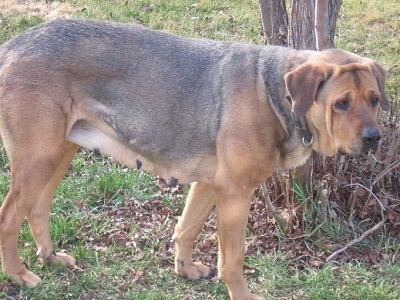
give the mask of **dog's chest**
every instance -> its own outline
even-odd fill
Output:
[[[288,169],[303,165],[307,161],[311,154],[312,150],[312,148],[308,146],[301,144],[301,145],[297,147],[291,151],[282,154],[281,159],[281,167],[284,169]]]

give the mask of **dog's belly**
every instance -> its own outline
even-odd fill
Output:
[[[71,129],[67,137],[68,140],[86,148],[111,156],[119,162],[138,169],[142,169],[153,173],[167,179],[173,179],[183,184],[199,181],[207,183],[211,183],[214,177],[216,171],[217,161],[216,156],[211,153],[193,155],[193,157],[180,159],[176,159],[173,161],[169,161],[162,157],[155,158],[144,153],[139,153],[130,147],[129,144],[123,142],[113,130],[105,125],[101,126],[94,126],[86,121],[77,121]]]

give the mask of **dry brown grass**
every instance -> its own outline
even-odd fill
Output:
[[[33,16],[36,17],[40,17],[45,19],[50,20],[58,18],[69,18],[74,9],[70,3],[66,3],[57,1],[45,1],[29,0],[25,1],[21,0],[2,0],[0,4],[0,14],[13,13]]]

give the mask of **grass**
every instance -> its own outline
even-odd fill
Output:
[[[35,246],[26,224],[22,228],[19,243],[20,253],[30,268],[44,280],[37,289],[13,286],[5,275],[0,273],[0,298],[15,299],[227,299],[225,286],[220,282],[208,279],[193,282],[173,275],[173,244],[171,240],[174,225],[183,208],[185,190],[175,191],[167,188],[160,179],[128,169],[108,159],[100,158],[83,149],[77,156],[57,192],[52,210],[51,231],[56,249],[66,251],[76,257],[79,268],[71,270],[53,266],[43,266],[35,260]],[[361,253],[368,252],[372,260],[374,252],[379,252],[380,263],[365,263],[356,257],[347,261],[336,261],[326,264],[310,264],[310,256],[329,250],[329,243],[343,239],[344,234],[356,234],[351,232],[344,233],[339,220],[332,215],[325,219],[320,218],[321,213],[319,205],[311,201],[303,190],[298,187],[295,191],[301,204],[306,208],[303,218],[307,224],[302,248],[312,248],[304,257],[286,249],[285,244],[295,247],[301,245],[276,232],[274,250],[265,251],[260,248],[247,257],[245,273],[253,292],[271,299],[400,299],[400,279],[399,246],[395,240],[384,234],[366,239],[355,247]],[[16,34],[53,16],[101,19],[140,23],[154,28],[192,37],[200,37],[263,44],[257,1],[247,0],[154,1],[144,0],[111,1],[107,0],[65,0],[61,4],[51,3],[45,8],[35,1],[16,7],[12,1],[6,0],[0,7],[4,8],[0,16],[0,44]],[[337,26],[337,46],[379,60],[389,72],[387,87],[389,98],[398,104],[400,92],[400,69],[398,65],[399,48],[400,5],[397,0],[371,1],[347,0],[344,4]],[[216,265],[216,235],[208,231],[202,234],[194,256]],[[0,154],[0,199],[6,194],[9,186],[9,165],[5,153]]]
[[[398,58],[400,54],[400,40],[398,37],[400,30],[400,24],[398,21],[400,17],[399,3],[392,1],[374,0],[376,1],[347,1],[344,5],[343,13],[338,22],[337,35],[336,41],[338,46],[361,55],[365,55],[377,60],[388,70],[387,93],[394,100],[396,110],[398,109],[400,90],[400,67],[398,63]]]

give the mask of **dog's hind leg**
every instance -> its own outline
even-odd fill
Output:
[[[59,114],[60,110],[56,107],[51,107],[51,103],[45,105],[32,107],[29,111],[18,106],[27,106],[20,98],[18,102],[13,102],[13,106],[3,108],[3,113],[1,120],[1,130],[4,146],[10,158],[11,170],[11,184],[10,189],[0,209],[0,250],[3,271],[18,283],[33,287],[40,283],[40,278],[32,272],[27,269],[26,265],[19,256],[17,246],[18,236],[22,222],[26,216],[39,247],[39,254],[45,259],[51,259],[52,248],[48,230],[48,223],[51,198],[58,182],[61,178],[77,148],[75,144],[69,144],[65,139],[66,123],[64,114]],[[20,112],[18,121],[4,118],[16,112]],[[71,257],[61,257],[55,261],[74,262]]]
[[[202,228],[206,219],[209,215],[211,210],[215,204],[215,193],[212,187],[209,185],[197,182],[192,184],[192,185],[187,198],[185,207],[181,217],[175,228],[174,238],[175,242],[175,272],[191,279],[197,279],[208,276],[210,272],[209,268],[200,262],[192,261],[192,254],[194,243]]]
[[[53,249],[49,229],[49,220],[51,203],[56,189],[59,183],[68,169],[71,161],[76,153],[78,147],[76,144],[68,143],[64,155],[57,165],[51,178],[40,195],[38,200],[31,209],[27,216],[27,220],[36,243],[38,249],[37,252],[37,257],[49,263],[56,263],[68,266],[74,266],[75,262],[74,258],[64,253],[56,253]]]
[[[19,230],[23,220],[22,212],[18,211],[15,205],[14,200],[18,193],[19,192],[10,190],[0,210],[0,249],[2,261],[2,268],[5,274],[11,277],[16,282],[20,284],[25,284],[29,287],[35,287],[40,282],[40,278],[32,272],[27,269],[25,264],[18,255],[17,243]]]

